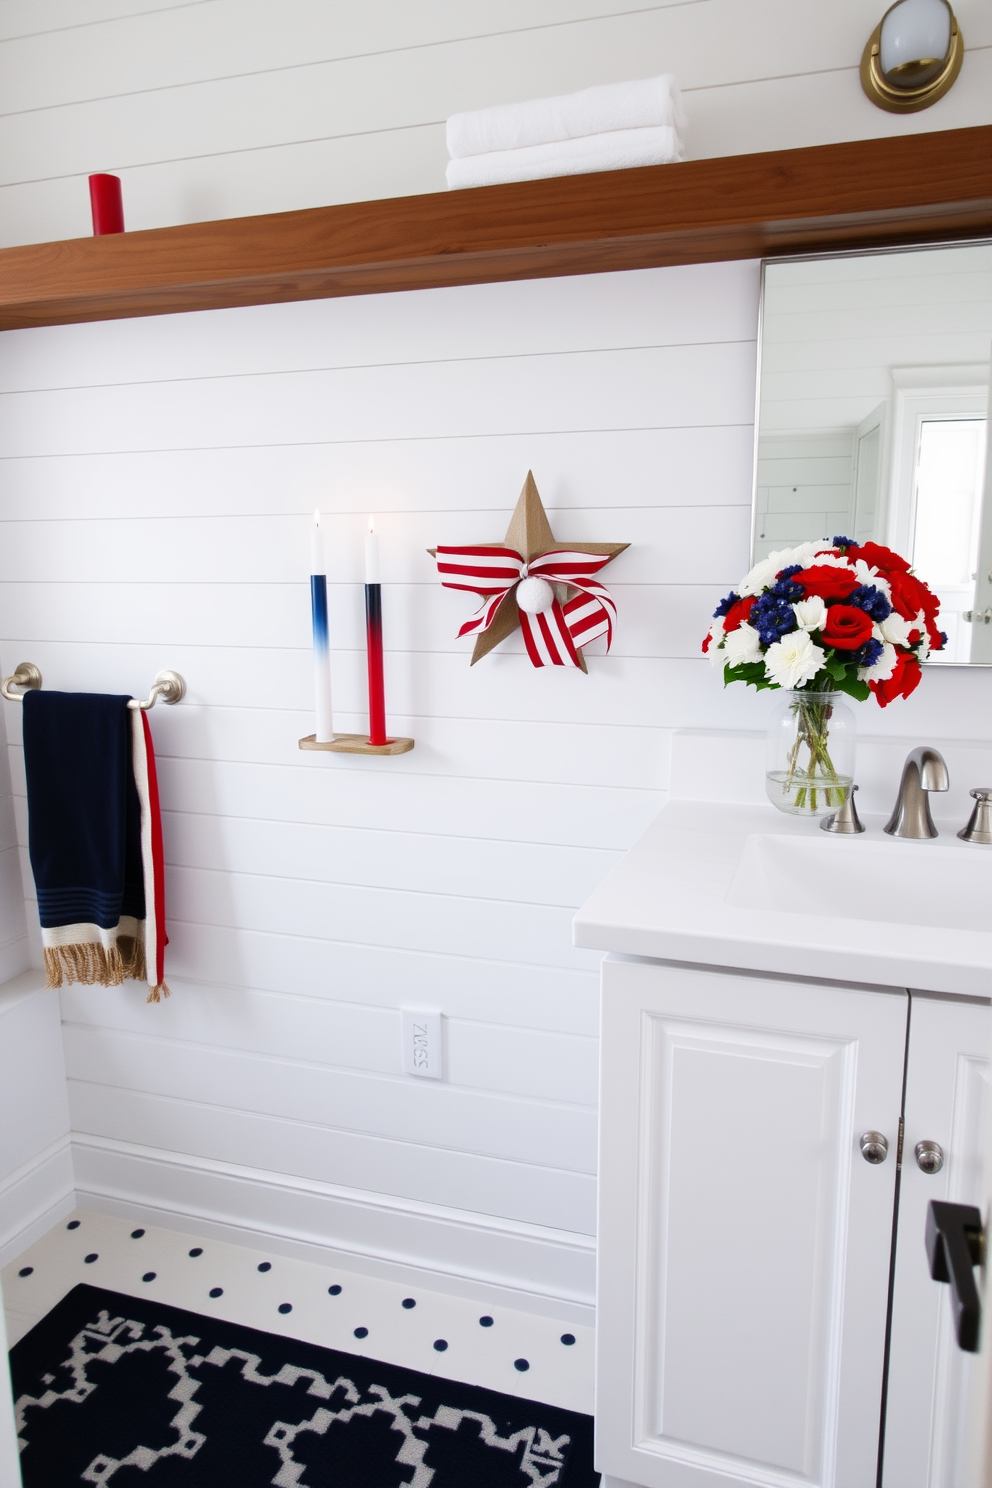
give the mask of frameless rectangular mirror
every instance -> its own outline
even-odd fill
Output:
[[[931,655],[930,664],[992,664],[992,463],[987,459],[992,328],[992,243],[980,242],[938,247],[768,261],[763,268],[752,561],[807,540],[843,536],[882,544],[900,553],[939,596],[947,646]]]

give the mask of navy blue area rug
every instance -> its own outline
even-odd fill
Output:
[[[84,1484],[131,1488],[403,1488],[594,1488],[600,1481],[592,1466],[592,1417],[224,1322],[154,1302],[80,1284],[13,1348],[11,1356],[24,1488],[63,1488]]]

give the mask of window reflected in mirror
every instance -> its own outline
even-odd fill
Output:
[[[915,570],[939,595],[947,644],[928,664],[992,664],[992,471],[989,460],[989,369],[992,352],[992,243],[771,262],[764,264],[754,516],[753,561],[812,539],[849,535],[859,543],[871,540],[908,556]]]

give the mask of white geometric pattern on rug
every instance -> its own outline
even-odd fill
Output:
[[[82,1482],[106,1486],[119,1469],[132,1466],[146,1472],[160,1459],[172,1456],[193,1458],[208,1438],[190,1427],[203,1408],[192,1400],[202,1382],[187,1372],[207,1365],[222,1368],[233,1359],[241,1361],[240,1372],[244,1381],[265,1387],[280,1385],[291,1388],[301,1379],[309,1380],[306,1394],[329,1401],[340,1390],[348,1404],[336,1411],[321,1406],[310,1420],[294,1424],[276,1421],[262,1443],[278,1452],[281,1465],[271,1481],[273,1488],[308,1488],[303,1475],[306,1466],[294,1460],[295,1439],[305,1433],[324,1435],[332,1424],[383,1412],[392,1417],[390,1429],[403,1435],[395,1460],[397,1465],[415,1468],[407,1488],[430,1488],[436,1472],[423,1462],[429,1443],[414,1434],[436,1427],[456,1432],[464,1421],[476,1423],[481,1445],[514,1454],[523,1447],[520,1469],[534,1488],[553,1488],[559,1481],[569,1436],[553,1439],[546,1430],[532,1425],[503,1438],[486,1414],[440,1405],[434,1415],[411,1420],[402,1407],[420,1405],[419,1396],[405,1395],[395,1399],[385,1387],[371,1384],[366,1393],[376,1398],[365,1401],[353,1382],[340,1375],[331,1385],[320,1372],[287,1364],[270,1376],[260,1372],[261,1357],[243,1350],[214,1347],[208,1355],[183,1356],[182,1347],[194,1348],[200,1339],[190,1336],[175,1338],[167,1327],[156,1324],[153,1337],[145,1337],[145,1324],[100,1312],[96,1321],[81,1330],[70,1343],[70,1355],[63,1365],[71,1374],[72,1384],[62,1392],[49,1388],[39,1397],[22,1395],[14,1402],[18,1432],[25,1430],[27,1408],[47,1409],[61,1400],[81,1405],[98,1387],[86,1375],[91,1361],[113,1364],[133,1353],[161,1350],[168,1360],[167,1370],[179,1377],[167,1397],[180,1405],[170,1424],[178,1439],[158,1451],[141,1445],[119,1460],[102,1454],[95,1458],[82,1475]],[[54,1385],[54,1375],[45,1375],[42,1383]],[[27,1449],[28,1441],[19,1435],[20,1451]]]

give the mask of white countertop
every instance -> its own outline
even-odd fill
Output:
[[[576,946],[642,957],[987,998],[992,994],[992,892],[979,929],[913,922],[915,891],[901,891],[893,920],[788,911],[779,907],[781,895],[749,908],[727,898],[740,898],[738,867],[750,837],[808,838],[807,858],[823,876],[852,874],[891,862],[905,885],[910,858],[889,859],[889,854],[919,855],[919,904],[927,893],[927,876],[947,864],[981,884],[987,876],[992,890],[992,848],[963,843],[955,836],[956,825],[935,818],[941,836],[934,842],[897,841],[883,834],[884,816],[863,816],[867,832],[854,838],[822,833],[817,822],[788,817],[770,805],[742,805],[679,800],[669,802],[654,823],[580,909],[572,925]],[[878,904],[894,900],[884,873],[878,873]],[[857,857],[864,844],[873,844],[868,856]],[[931,893],[927,912],[935,919]]]

